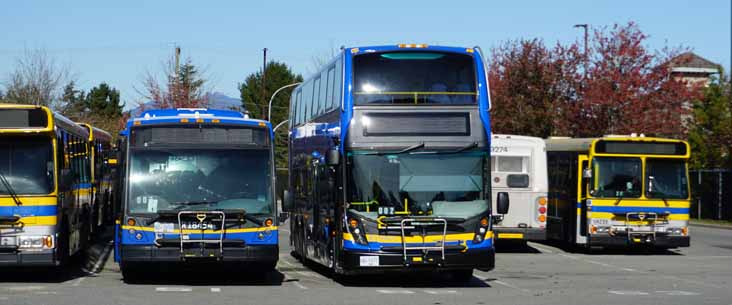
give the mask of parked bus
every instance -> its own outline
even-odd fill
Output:
[[[456,279],[470,279],[474,269],[489,270],[494,267],[490,174],[490,145],[489,98],[486,71],[480,49],[418,45],[346,48],[317,73],[294,90],[291,99],[289,155],[289,189],[285,195],[285,209],[291,212],[291,241],[296,257],[314,261],[330,268],[337,274],[380,272],[391,270],[444,270]],[[499,211],[508,210],[508,199],[505,193],[499,196]]]
[[[89,131],[88,144],[89,165],[91,189],[91,207],[90,220],[92,236],[96,235],[102,229],[103,225],[111,219],[113,194],[114,191],[111,165],[107,162],[112,152],[112,136],[107,132],[103,130],[85,123],[78,123]]]
[[[511,212],[496,220],[494,224],[497,239],[501,240],[532,241],[546,240],[546,227],[548,184],[546,149],[545,141],[540,138],[523,136],[494,134],[491,141],[491,172],[494,203],[498,192],[508,192],[512,202]]]
[[[75,123],[43,106],[0,104],[0,265],[11,266],[64,266],[70,257],[80,252],[87,244],[90,234],[90,188],[89,158],[87,145],[88,131]]]
[[[601,138],[554,138],[546,140],[548,155],[550,194],[549,198],[548,236],[587,248],[635,245],[645,245],[665,248],[688,247],[690,241],[688,228],[690,197],[687,163],[690,156],[689,144],[684,141],[631,135],[627,136],[608,136]]]
[[[278,222],[274,200],[274,175],[272,129],[268,122],[251,119],[239,112],[207,109],[166,109],[145,111],[139,117],[130,119],[121,134],[120,166],[123,189],[121,215],[117,221],[115,257],[126,280],[133,280],[146,271],[166,263],[179,263],[216,262],[233,266],[250,266],[269,270],[274,268],[278,260]]]

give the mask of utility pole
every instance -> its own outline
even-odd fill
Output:
[[[583,55],[584,59],[584,80],[586,83],[588,72],[589,63],[588,52],[588,24],[575,24],[574,27],[577,28],[583,28],[584,32],[584,45],[583,49],[584,53]]]
[[[177,78],[179,71],[179,65],[181,49],[179,46],[176,46],[175,49],[175,75]]]
[[[262,84],[262,96],[261,100],[262,106],[261,117],[264,118],[264,113],[266,113],[265,105],[267,104],[266,100],[266,79],[267,57],[267,48],[263,48],[263,63]]]

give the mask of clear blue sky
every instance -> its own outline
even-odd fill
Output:
[[[211,88],[233,97],[239,97],[237,85],[245,76],[261,67],[261,48],[269,48],[269,58],[287,63],[297,72],[306,74],[313,69],[313,56],[321,56],[342,45],[351,46],[406,42],[491,47],[505,40],[538,37],[548,43],[573,41],[581,38],[581,30],[572,28],[575,23],[588,23],[595,27],[635,21],[649,36],[648,45],[652,48],[684,45],[702,56],[730,68],[730,0],[665,1],[635,0],[594,1],[586,0],[556,1],[401,1],[397,0],[347,1],[182,1],[45,1],[23,0],[4,3],[0,12],[0,81],[4,81],[24,48],[43,48],[71,68],[83,89],[88,89],[104,81],[121,90],[123,99],[129,106],[141,98],[135,91],[146,71],[158,72],[175,44],[198,65],[205,67],[212,81]]]

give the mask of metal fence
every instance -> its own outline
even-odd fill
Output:
[[[691,170],[690,175],[692,195],[692,201],[690,215],[692,218],[703,219],[728,220],[732,220],[732,169],[702,169],[700,170]]]

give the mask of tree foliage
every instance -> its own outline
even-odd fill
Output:
[[[37,105],[52,106],[59,96],[59,91],[64,81],[68,79],[70,74],[67,68],[61,65],[43,49],[35,49],[31,50],[25,50],[24,54],[16,59],[14,70],[7,75],[7,80],[5,84],[5,92],[3,100],[8,103],[31,104]]]
[[[549,50],[540,40],[524,40],[510,42],[492,50],[490,62],[492,67],[489,73],[492,98],[492,124],[495,132],[512,133],[545,137],[553,135],[580,137],[590,137],[614,134],[644,133],[648,135],[684,138],[689,125],[682,121],[689,116],[688,103],[698,96],[699,88],[673,77],[670,72],[669,60],[678,54],[678,50],[665,49],[657,51],[647,49],[644,44],[647,38],[633,22],[628,24],[595,30],[588,47],[586,62],[583,50],[577,42],[567,45],[558,44]]]
[[[75,121],[88,123],[105,130],[115,135],[121,128],[120,122],[123,115],[124,104],[120,102],[120,91],[103,82],[86,93],[82,90],[75,89],[75,82],[70,82],[64,87],[64,91],[62,95],[60,110],[65,116]]]
[[[162,109],[167,108],[187,108],[206,107],[208,104],[208,91],[206,87],[206,78],[196,65],[195,66],[189,57],[176,69],[175,60],[172,58],[163,64],[164,81],[159,81],[157,77],[151,73],[147,73],[142,83],[143,88],[140,93],[145,100],[153,102],[153,107]]]
[[[692,150],[691,166],[695,168],[716,168],[721,167],[732,168],[732,100],[730,96],[731,85],[729,79],[723,76],[715,80],[705,89],[702,97],[693,103],[693,124],[689,134],[689,140]]]
[[[301,75],[293,73],[286,64],[273,61],[267,64],[267,71],[265,88],[268,95],[264,99],[262,96],[262,75],[261,71],[253,73],[246,77],[244,83],[239,84],[240,95],[243,107],[249,112],[250,117],[255,118],[266,119],[269,100],[274,92],[281,87],[298,82],[302,82],[303,79]],[[288,119],[289,115],[289,104],[290,94],[295,87],[294,86],[283,90],[275,96],[272,105],[272,116],[269,120],[272,122],[273,126]],[[276,163],[277,167],[287,167],[287,134],[285,131],[287,126],[279,128],[276,137]]]

